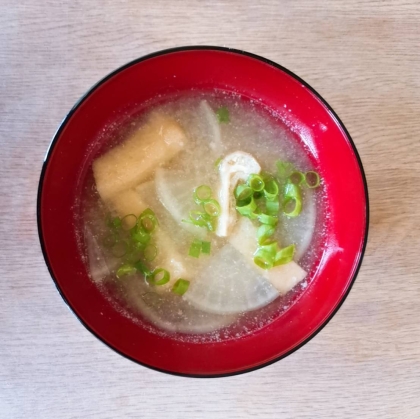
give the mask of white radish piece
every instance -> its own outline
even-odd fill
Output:
[[[139,284],[138,280],[128,278],[123,284],[126,290],[126,293],[129,305],[134,309],[140,311],[144,317],[159,328],[173,332],[199,334],[208,333],[228,326],[237,319],[237,315],[220,315],[204,312],[197,309],[191,304],[185,304],[185,301],[177,295],[173,294],[169,294],[165,297],[161,296],[154,291],[160,287],[156,287],[155,290],[147,291]]]
[[[201,100],[199,107],[199,115],[201,120],[206,122],[206,126],[203,132],[207,133],[203,139],[205,140],[211,149],[215,152],[221,154],[223,147],[221,137],[221,131],[219,122],[217,116],[210,106],[206,100]]]
[[[101,198],[105,202],[118,193],[136,186],[147,178],[156,167],[170,161],[185,146],[187,139],[183,129],[175,120],[161,114],[153,113],[146,124],[121,144],[113,148],[95,160],[92,166],[97,189]]]
[[[230,243],[245,257],[248,263],[252,267],[255,274],[261,275],[269,281],[278,291],[282,295],[290,291],[294,286],[305,278],[307,274],[296,262],[292,261],[287,264],[274,267],[268,270],[264,270],[256,265],[253,260],[253,255],[258,246],[257,239],[257,227],[247,218],[241,217],[234,232],[229,238]]]
[[[89,272],[90,276],[94,282],[100,282],[107,277],[111,275],[113,269],[117,268],[119,263],[118,259],[106,257],[102,251],[100,246],[98,242],[90,228],[86,227],[84,236],[85,240],[86,248],[89,264]]]
[[[205,237],[207,233],[205,229],[183,222],[184,219],[189,220],[189,211],[195,208],[195,204],[193,200],[193,192],[195,187],[199,186],[198,180],[194,177],[189,177],[182,171],[178,171],[162,169],[157,169],[155,176],[156,191],[160,201],[168,212],[179,225],[180,227],[201,238]]]
[[[268,304],[276,298],[279,294],[269,281],[252,269],[249,269],[249,265],[244,256],[240,253],[231,245],[227,244],[216,254],[211,259],[206,267],[196,275],[194,282],[190,285],[189,289],[183,297],[197,308],[210,313],[221,314],[229,314],[240,313],[257,309]]]
[[[218,197],[221,210],[216,231],[216,234],[221,237],[227,236],[236,219],[235,203],[233,193],[234,189],[239,181],[246,181],[250,174],[259,174],[261,170],[260,165],[252,155],[248,153],[240,151],[236,151],[223,158],[219,166],[219,173],[220,183]]]

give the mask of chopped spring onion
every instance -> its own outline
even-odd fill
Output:
[[[128,248],[128,245],[126,241],[122,240],[121,241],[117,241],[112,247],[111,251],[114,256],[119,258],[124,256],[127,252]]]
[[[117,229],[121,228],[121,221],[120,217],[114,217],[111,221],[111,223],[112,227],[113,227]]]
[[[134,266],[136,269],[138,271],[143,274],[146,278],[152,275],[152,273],[147,267],[144,263],[139,260],[134,265]]]
[[[214,224],[211,216],[203,212],[197,211],[190,211],[189,215],[191,219],[187,220],[183,219],[182,222],[189,223],[199,227],[203,227],[208,229],[210,231],[214,231]]]
[[[237,201],[243,201],[247,199],[252,196],[254,191],[253,190],[252,188],[245,184],[239,184],[235,189],[234,194]]]
[[[218,171],[221,162],[223,159],[223,157],[221,156],[214,162],[214,166]]]
[[[193,195],[194,201],[198,204],[200,204],[208,200],[212,197],[212,191],[210,187],[206,185],[201,185],[194,189]]]
[[[291,245],[286,247],[282,249],[277,251],[274,262],[274,266],[276,266],[286,264],[292,261],[295,251],[295,245],[293,244]]]
[[[147,261],[151,261],[155,259],[157,255],[157,250],[156,246],[152,245],[148,244],[150,245],[147,245],[143,252],[144,257]]]
[[[124,264],[117,270],[116,274],[117,278],[121,278],[121,277],[126,275],[130,275],[136,272],[136,268],[133,265],[129,264]]]
[[[294,168],[293,164],[289,162],[279,161],[277,161],[276,164],[278,174],[281,179],[285,179],[293,172]]]
[[[156,268],[151,274],[149,279],[147,280],[153,285],[160,286],[165,284],[169,282],[170,280],[170,274],[166,269],[160,268]]]
[[[320,184],[320,177],[318,173],[314,171],[309,171],[305,173],[305,185],[309,188],[315,188],[319,186]]]
[[[272,226],[276,226],[278,223],[278,217],[276,216],[269,215],[262,213],[260,214],[258,214],[257,217],[260,223]]]
[[[266,224],[262,224],[258,229],[257,233],[258,245],[262,245],[273,235],[275,231],[275,227]]]
[[[172,289],[172,292],[181,296],[185,294],[189,288],[190,282],[186,280],[179,278],[175,283]]]
[[[290,182],[296,185],[301,185],[305,180],[305,174],[299,171],[295,171],[291,173],[289,177]]]
[[[194,240],[191,244],[189,250],[189,256],[197,258],[199,258],[200,254],[202,250],[202,242],[199,240]]]
[[[216,217],[220,215],[220,211],[221,211],[219,203],[214,199],[210,199],[204,202],[203,203],[203,207],[206,213],[212,217]]]
[[[133,214],[129,214],[125,216],[124,216],[121,221],[122,228],[127,231],[131,229],[136,225],[137,221],[137,217]]]
[[[236,208],[239,213],[244,216],[245,216],[255,220],[256,216],[254,213],[257,208],[257,205],[252,195],[251,197],[245,200],[241,201],[237,201]]]
[[[247,182],[250,187],[253,191],[258,192],[262,191],[264,189],[265,185],[264,180],[259,175],[255,174],[251,174],[248,178]]]
[[[155,229],[158,224],[158,222],[155,213],[149,208],[148,208],[142,212],[139,217],[137,223],[138,226],[143,228],[146,232],[151,233]]]
[[[283,210],[286,215],[290,217],[294,217],[298,216],[301,212],[302,208],[302,199],[301,194],[300,187],[288,181],[285,186]]]
[[[206,241],[202,241],[201,244],[201,252],[204,254],[210,254],[211,250],[211,242]]]
[[[277,182],[273,179],[269,179],[271,180],[266,181],[264,188],[264,194],[267,200],[275,200],[279,193],[279,188]]]
[[[267,200],[265,204],[266,206],[266,211],[268,215],[278,215],[280,208],[279,200],[277,199],[273,200]]]
[[[143,245],[147,245],[150,241],[151,237],[149,233],[144,230],[143,228],[136,225],[136,226],[131,229],[130,232],[131,239],[135,242],[141,243]]]
[[[256,252],[254,254],[254,263],[261,268],[267,270],[272,268],[273,266],[273,258],[272,253],[268,251],[261,248],[258,248]]]
[[[220,123],[228,123],[230,120],[229,111],[227,107],[223,106],[218,109],[217,108],[216,114]]]
[[[107,248],[111,248],[115,245],[118,240],[118,235],[113,233],[111,233],[106,236],[105,237],[102,242],[105,247]]]

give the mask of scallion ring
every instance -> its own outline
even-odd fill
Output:
[[[314,171],[309,171],[305,173],[305,185],[309,188],[315,188],[319,186],[320,184],[320,177],[318,173]]]
[[[276,266],[286,264],[292,261],[295,251],[295,245],[293,244],[277,251],[274,262],[274,266]]]
[[[190,282],[181,278],[180,277],[175,283],[172,289],[172,292],[181,296],[185,294],[189,288]]]
[[[137,217],[133,214],[128,214],[121,219],[121,225],[123,229],[127,231],[130,230],[136,225],[137,221]]]
[[[212,217],[216,217],[220,215],[221,208],[217,200],[213,199],[209,199],[203,202],[203,207],[206,213]]]
[[[194,201],[198,204],[200,204],[205,201],[210,199],[212,196],[212,191],[210,187],[206,185],[201,185],[194,189],[193,196]]]
[[[257,231],[257,235],[258,245],[262,245],[273,235],[275,231],[275,227],[266,224],[262,224],[258,229]]]
[[[160,268],[156,268],[152,273],[149,279],[147,280],[152,284],[157,286],[161,286],[164,285],[170,281],[170,274],[166,269]]]
[[[124,264],[117,270],[116,274],[117,278],[121,278],[123,276],[130,275],[136,272],[136,268],[133,265],[129,264]]]
[[[156,246],[150,244],[146,246],[143,252],[143,254],[144,258],[148,261],[153,261],[156,257],[158,252]]]
[[[295,171],[291,173],[289,177],[290,182],[296,185],[301,185],[305,180],[305,174],[299,171]]]
[[[277,182],[273,179],[268,180],[270,181],[266,181],[264,189],[264,194],[267,200],[272,200],[276,199],[279,193],[279,188]]]
[[[264,181],[261,176],[260,176],[256,174],[251,174],[248,178],[247,182],[249,186],[253,191],[258,192],[262,191],[264,189],[265,185]]]

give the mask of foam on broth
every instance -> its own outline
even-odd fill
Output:
[[[104,145],[104,150],[109,149],[122,142],[142,126],[151,112],[157,112],[175,119],[183,128],[188,138],[188,145],[176,157],[153,173],[138,187],[146,204],[155,212],[162,230],[176,243],[176,250],[188,272],[200,273],[228,243],[228,239],[211,234],[205,237],[212,242],[211,256],[204,255],[198,259],[188,256],[189,246],[197,234],[180,227],[162,203],[157,189],[169,179],[172,186],[187,185],[195,187],[204,183],[217,190],[218,174],[214,164],[216,159],[237,150],[244,151],[254,156],[264,171],[274,173],[276,160],[290,161],[302,171],[315,170],[304,148],[289,129],[258,103],[254,103],[229,94],[193,92],[176,98],[168,98],[153,106],[138,116],[131,117],[117,129]],[[170,292],[158,293],[138,274],[117,279],[115,273],[121,263],[101,242],[107,233],[106,218],[109,210],[100,199],[92,176],[86,176],[82,198],[82,208],[84,224],[84,249],[91,278],[100,289],[114,308],[134,322],[154,333],[167,334],[176,339],[198,342],[206,342],[238,338],[263,327],[287,310],[307,287],[322,247],[324,214],[322,199],[322,189],[304,192],[304,208],[300,217],[291,219],[281,215],[275,237],[280,240],[282,247],[295,242],[299,263],[308,273],[307,277],[291,291],[259,309],[242,313],[228,314],[209,313],[199,309],[184,298]],[[213,111],[224,105],[229,111],[230,123],[220,124],[221,136],[221,147],[212,147],[210,143],[215,137],[201,105],[204,99]],[[228,270],[233,261],[228,259],[220,262]],[[193,209],[194,205],[192,200],[184,202]],[[253,269],[245,263],[240,269]]]

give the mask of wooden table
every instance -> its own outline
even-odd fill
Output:
[[[127,0],[73,1],[0,0],[0,30],[0,417],[41,419],[82,418],[294,418],[420,418],[420,100],[420,4],[418,0],[356,1],[196,1]],[[153,51],[186,44],[202,44],[230,46],[263,55],[296,72],[322,94],[344,121],[356,144],[364,164],[369,185],[371,208],[370,237],[364,262],[352,292],[336,316],[322,332],[292,356],[256,372],[230,378],[206,380],[173,377],[138,366],[111,351],[84,329],[61,300],[43,262],[36,227],[36,192],[42,162],[50,140],[66,112],[91,85],[119,65]]]

